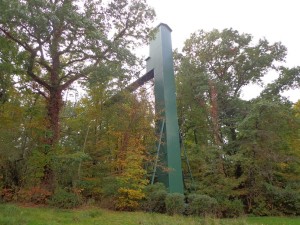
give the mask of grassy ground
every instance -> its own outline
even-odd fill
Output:
[[[235,219],[221,219],[223,220],[208,218],[195,218],[179,216],[175,216],[171,217],[166,215],[137,212],[130,213],[128,212],[118,212],[108,211],[101,209],[93,208],[77,210],[63,210],[40,207],[24,207],[8,204],[0,204],[0,225],[186,225],[184,224],[193,225],[300,225],[300,218],[263,217],[254,217]]]
[[[249,224],[266,225],[300,225],[300,217],[296,218],[277,217],[276,217],[250,217],[246,219]]]

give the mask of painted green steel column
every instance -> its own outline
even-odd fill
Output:
[[[156,114],[158,117],[157,128],[157,132],[159,132],[163,119],[165,119],[165,123],[163,141],[160,149],[159,162],[164,168],[158,166],[157,173],[157,181],[164,183],[171,193],[175,192],[180,193],[184,192],[183,182],[181,160],[179,136],[179,132],[177,112],[174,74],[171,35],[171,30],[167,24],[160,24],[157,28],[157,32],[154,39],[150,41],[150,55],[147,61],[147,72],[154,70],[154,76],[155,108]]]

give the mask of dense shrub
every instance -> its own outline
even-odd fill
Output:
[[[272,210],[269,209],[265,196],[259,195],[261,196],[256,196],[253,200],[251,207],[248,211],[251,214],[257,216],[267,216],[276,215],[277,213]]]
[[[217,214],[218,208],[218,203],[216,199],[211,197],[207,195],[192,194],[188,196],[188,202],[187,213],[188,215],[207,216],[214,216]]]
[[[124,188],[120,188],[118,191],[119,194],[116,205],[116,209],[126,211],[133,211],[137,209],[138,209],[140,200],[145,197],[144,192],[143,194],[142,190],[137,190]]]
[[[165,213],[166,211],[165,201],[167,194],[167,192],[165,186],[161,183],[155,183],[155,184],[147,186],[146,186],[144,190],[145,196],[144,200],[142,204],[142,209],[149,212]]]
[[[57,189],[59,190],[56,190],[49,201],[48,200],[49,205],[60,208],[63,208],[68,209],[77,207],[81,205],[82,204],[82,200],[80,196],[76,193],[62,189]]]
[[[227,217],[234,218],[238,217],[244,214],[244,206],[241,200],[237,199],[231,200],[226,199],[221,202],[220,203],[220,207],[223,217]]]
[[[15,192],[16,191],[12,188],[2,188],[4,189],[0,190],[0,201],[3,202],[8,202],[13,201]]]
[[[18,191],[17,196],[17,200],[20,202],[30,202],[36,204],[45,204],[48,200],[52,193],[47,190],[38,186],[37,186],[26,189],[22,189]]]
[[[115,177],[107,177],[103,179],[102,190],[103,188],[103,196],[106,197],[110,197],[117,196],[119,188],[124,187],[124,185],[120,180]]]
[[[100,202],[96,202],[97,205],[101,208],[111,210],[116,210],[116,207],[117,197],[111,196],[106,196],[108,197],[103,197]]]
[[[166,206],[166,210],[167,214],[171,215],[178,214],[183,214],[185,210],[185,208],[184,195],[179,193],[170,193],[168,194],[167,195],[165,201]]]
[[[269,184],[265,184],[265,189],[269,204],[274,213],[271,214],[275,214],[274,210],[278,211],[277,212],[276,214],[295,215],[300,215],[300,193],[288,187],[286,188],[281,188],[273,186]]]
[[[104,195],[104,192],[100,182],[99,179],[95,178],[85,178],[77,183],[78,188],[82,189],[81,195],[88,201],[101,201]]]

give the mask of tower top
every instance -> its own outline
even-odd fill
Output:
[[[172,31],[172,30],[168,25],[164,23],[160,23],[157,27],[158,28],[162,26],[166,27],[171,33]]]

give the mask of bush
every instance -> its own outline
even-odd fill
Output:
[[[165,201],[166,206],[166,210],[167,214],[171,215],[178,214],[183,214],[185,209],[184,195],[179,193],[171,193],[167,194]]]
[[[156,183],[152,185],[150,185],[145,187],[144,192],[145,192],[145,196],[144,200],[142,204],[142,209],[148,212],[150,212],[165,213],[166,211],[165,201],[167,194],[167,192],[165,186],[161,183]]]
[[[128,189],[124,188],[120,188],[118,191],[119,195],[116,207],[118,210],[129,211],[133,211],[137,209],[138,209],[140,200],[145,197],[144,192],[143,194],[141,190]]]
[[[118,200],[117,197],[112,196],[109,196],[101,198],[101,201],[96,204],[101,208],[104,208],[110,210],[116,210],[116,205]]]
[[[103,197],[110,197],[117,196],[119,188],[124,187],[124,185],[120,180],[115,177],[107,177],[103,179],[102,190],[103,188]]]
[[[93,178],[86,178],[86,179],[79,181],[78,180],[77,186],[82,189],[81,195],[86,199],[88,200],[97,201],[101,201],[104,195],[103,190],[101,186],[101,182],[99,182],[99,179]]]
[[[3,202],[9,202],[14,200],[14,198],[15,190],[11,188],[3,188],[0,192],[0,201]]]
[[[48,191],[40,187],[36,186],[29,189],[22,189],[18,191],[17,196],[17,200],[21,202],[30,202],[36,204],[45,204],[48,200],[51,195],[52,194]]]
[[[187,213],[188,215],[205,216],[215,216],[218,210],[218,203],[216,199],[211,197],[207,195],[192,194],[188,196],[188,202]]]
[[[221,205],[221,210],[224,217],[235,218],[240,216],[244,214],[244,206],[241,200],[235,199],[236,200],[231,200],[225,199],[227,200],[222,201],[220,205]]]
[[[250,213],[256,216],[267,216],[278,215],[278,211],[277,213],[275,209],[270,210],[270,207],[268,206],[266,196],[258,195],[257,197],[256,195],[254,199],[253,197],[253,201],[250,210],[248,210]]]
[[[48,200],[49,205],[60,208],[68,209],[77,207],[81,205],[82,204],[82,200],[80,196],[79,195],[69,191],[67,191],[63,189],[58,189],[53,195],[49,201]]]
[[[271,207],[274,211],[274,208],[278,213],[277,214],[294,215],[294,216],[299,215],[300,215],[300,193],[288,187],[284,188],[280,188],[266,183],[265,187],[269,205],[271,205]],[[276,215],[275,211],[274,213],[271,214]]]

